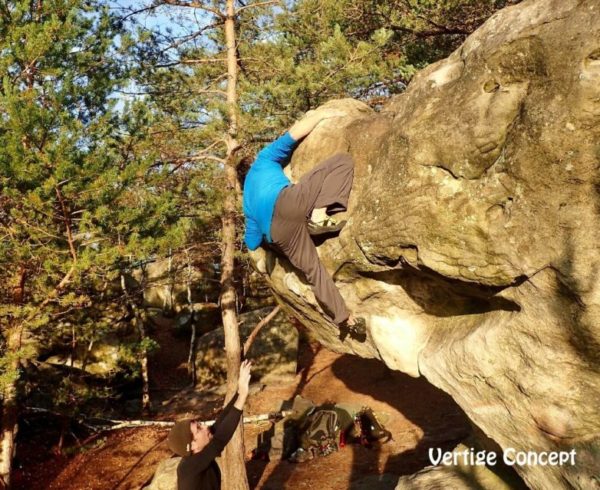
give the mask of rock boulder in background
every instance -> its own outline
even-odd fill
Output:
[[[298,348],[298,331],[284,313],[279,313],[267,324],[261,329],[248,353],[248,357],[253,363],[252,373],[254,382],[260,381],[263,385],[291,379],[296,376]],[[196,359],[198,386],[209,387],[220,385],[226,382],[226,355],[224,345],[224,327],[220,327],[204,335],[199,339]],[[240,336],[243,342],[249,336],[256,324],[270,313],[272,306],[239,315],[240,327]]]
[[[180,457],[173,457],[168,459],[163,460],[158,466],[150,484],[142,489],[144,490],[177,490],[177,467],[182,458]]]

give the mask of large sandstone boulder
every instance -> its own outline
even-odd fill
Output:
[[[137,265],[134,269],[132,275],[128,277],[128,288],[132,289],[139,288],[141,284],[145,285],[143,293],[145,306],[166,311],[178,312],[184,309],[188,309],[189,299],[194,303],[201,302],[208,302],[208,297],[214,298],[217,294],[214,287],[215,272],[206,266],[202,270],[194,266],[191,270],[187,266],[187,258],[175,257],[174,259],[164,258],[158,258]],[[188,283],[192,285],[190,292],[191,298],[188,298]]]
[[[260,269],[272,271],[267,279],[281,303],[331,349],[381,359],[390,367],[426,379],[452,395],[476,425],[502,447],[526,451],[577,450],[576,465],[515,467],[530,488],[592,488],[600,471],[600,252],[600,2],[596,0],[532,0],[502,10],[492,17],[447,59],[428,67],[416,76],[405,93],[392,100],[379,114],[358,101],[346,100],[329,103],[347,113],[346,119],[324,121],[297,149],[288,172],[294,180],[323,159],[340,150],[351,153],[357,166],[346,226],[339,237],[323,242],[318,251],[352,310],[368,319],[369,333],[367,343],[339,339],[334,325],[325,320],[305,279],[285,260],[266,257],[262,250],[253,255]]]
[[[298,349],[298,331],[285,314],[280,312],[267,324],[263,326],[252,344],[247,357],[252,360],[253,364],[252,372],[254,381],[266,384],[272,384],[291,381],[296,376]],[[222,385],[226,382],[227,369],[223,326],[222,326],[202,336],[199,340],[197,349],[196,370],[198,385],[205,387],[212,387]],[[243,343],[248,338],[256,325],[272,311],[272,306],[245,313],[239,316],[240,326],[240,336]]]

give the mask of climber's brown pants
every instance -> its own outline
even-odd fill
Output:
[[[284,254],[294,266],[304,273],[317,299],[325,311],[332,319],[338,325],[348,318],[349,312],[341,295],[331,277],[319,259],[318,253],[307,228],[307,221],[314,208],[326,208],[329,214],[346,210],[353,179],[353,160],[349,154],[336,154],[323,162],[304,175],[297,184],[293,184],[283,189],[277,199],[271,226],[271,237],[276,249]]]

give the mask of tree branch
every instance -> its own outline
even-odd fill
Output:
[[[150,426],[171,428],[176,422],[168,421],[144,420],[118,420],[93,417],[88,418],[84,416],[79,416],[76,419],[80,424],[90,429],[105,431],[119,430],[125,428],[145,427]],[[282,418],[294,412],[290,410],[283,410],[285,411],[273,412],[243,417],[244,424],[275,420]],[[35,407],[24,407],[24,410],[31,413],[38,413],[51,415],[64,418],[65,414],[43,408]],[[217,421],[213,420],[202,421],[205,426],[212,426]],[[105,424],[95,424],[91,421],[105,422]],[[85,420],[91,420],[87,424]]]
[[[449,27],[443,24],[438,23],[427,17],[423,15],[417,15],[417,18],[419,18],[439,29],[440,29],[441,33],[448,34],[470,34],[470,32],[464,30],[459,28],[454,27]]]
[[[198,154],[200,155],[195,155],[188,157],[187,157],[180,159],[189,162],[206,160],[210,160],[215,161],[219,163],[223,163],[223,164],[227,161],[223,158],[215,156],[217,155],[205,154]]]
[[[130,91],[116,90],[115,92],[121,93],[125,95],[154,95],[158,96],[163,95],[172,95],[174,92],[166,90],[162,91],[159,90],[155,91],[135,91],[137,92]],[[218,89],[200,89],[196,90],[189,90],[187,93],[183,92],[180,94],[184,95],[188,95],[193,94],[197,95],[204,94],[213,94],[222,96],[226,97],[226,92],[222,90]]]
[[[128,10],[128,13],[122,17],[118,17],[120,21],[124,21],[133,16],[146,12],[152,11],[161,6],[160,4],[154,4],[156,5],[152,5],[145,7],[141,8],[137,10],[132,10],[132,8],[122,8],[119,10]],[[111,9],[118,9],[118,7],[111,7]]]
[[[239,8],[234,12],[236,16],[242,11],[249,8],[264,6],[276,4],[280,4],[282,2],[279,0],[269,0],[261,2],[260,2],[253,4],[245,5]]]
[[[39,311],[47,305],[47,304],[58,296],[63,288],[69,283],[71,277],[74,272],[76,267],[74,262],[71,267],[67,273],[60,282],[55,288],[46,298],[43,302],[39,305],[30,313],[25,321],[31,321]]]
[[[212,143],[200,152],[195,155],[186,156],[177,158],[169,159],[165,161],[158,162],[151,167],[155,167],[167,164],[173,164],[177,166],[170,172],[171,174],[177,170],[186,163],[194,161],[200,161],[204,159],[216,161],[220,163],[225,163],[225,159],[209,153],[213,148],[222,143],[226,144],[222,139],[218,139]]]
[[[262,328],[272,319],[278,314],[281,308],[278,304],[265,318],[264,318],[256,325],[251,333],[244,343],[243,352],[244,357],[246,356],[252,345],[256,337]]]
[[[204,34],[205,31],[223,25],[224,21],[220,19],[220,21],[212,23],[202,27],[198,30],[186,36],[182,36],[169,45],[162,48],[160,52],[162,54],[171,49],[176,48],[181,45],[194,39]]]
[[[186,59],[175,61],[168,63],[158,64],[154,66],[157,68],[162,68],[176,66],[182,64],[187,65],[200,64],[204,64],[222,62],[226,62],[226,59],[216,58],[214,59],[208,58],[204,59]]]
[[[50,233],[46,230],[42,228],[36,226],[19,217],[14,217],[14,220],[22,225],[33,229],[51,238],[61,240],[65,238]]]
[[[179,0],[162,0],[163,4],[166,4],[174,6],[182,7],[197,8],[211,13],[219,18],[224,19],[226,16],[220,11],[214,8],[207,6],[200,2],[196,1],[186,2]]]

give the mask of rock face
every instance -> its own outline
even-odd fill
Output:
[[[104,377],[113,376],[122,371],[124,364],[132,357],[127,345],[138,341],[139,335],[135,328],[128,322],[124,320],[125,313],[117,309],[107,308],[102,319],[106,322],[113,321],[110,330],[102,326],[98,326],[93,342],[81,341],[76,346],[74,358],[71,359],[72,352],[63,350],[56,352],[51,344],[48,351],[55,353],[44,359],[46,363],[73,367],[94,375]],[[69,323],[56,326],[63,329],[68,328]]]
[[[355,177],[346,226],[339,237],[322,242],[318,252],[353,311],[368,318],[369,336],[365,344],[339,339],[334,325],[325,320],[304,278],[287,261],[277,257],[268,281],[281,303],[331,349],[380,359],[390,367],[426,379],[452,395],[476,425],[503,448],[537,452],[577,449],[576,465],[515,467],[531,488],[593,488],[600,468],[600,253],[600,2],[596,0],[535,0],[504,9],[492,17],[451,56],[419,72],[405,93],[392,100],[379,114],[353,99],[328,103],[348,113],[345,119],[324,121],[296,150],[289,171],[293,180],[336,151],[350,152],[355,160]],[[253,255],[260,271],[274,258],[261,251]]]
[[[265,384],[271,384],[283,381],[288,381],[296,375],[298,348],[298,331],[286,317],[286,315],[279,313],[266,325],[262,328],[256,337],[248,353],[248,358],[253,361],[253,381],[260,381]],[[226,382],[226,355],[224,345],[224,327],[220,327],[204,335],[199,339],[196,364],[198,384],[205,387],[220,385]],[[242,343],[246,340],[257,323],[271,312],[272,306],[239,315]]]
[[[188,293],[187,286],[189,281],[192,285],[209,285],[199,290],[193,287],[190,292],[192,302],[208,302],[207,297],[214,298],[216,294],[213,286],[215,275],[210,269],[200,270],[196,268],[188,269],[185,263],[182,263],[182,259],[170,260],[166,258],[157,258],[134,268],[134,273],[127,279],[133,283],[127,287],[134,288],[144,284],[144,302],[146,306],[166,311],[173,311],[178,312],[188,307]]]
[[[143,488],[143,490],[177,490],[177,467],[182,458],[180,457],[173,457],[162,461],[158,466],[150,485]]]
[[[469,437],[469,441],[459,445],[454,449],[453,453],[458,455],[453,463],[448,465],[429,466],[414,474],[400,477],[394,490],[444,490],[448,489],[457,490],[523,490],[527,488],[510,467],[503,464],[502,456],[500,455],[497,464],[493,466],[471,464],[467,455],[466,461],[462,454],[471,454],[471,442]]]

